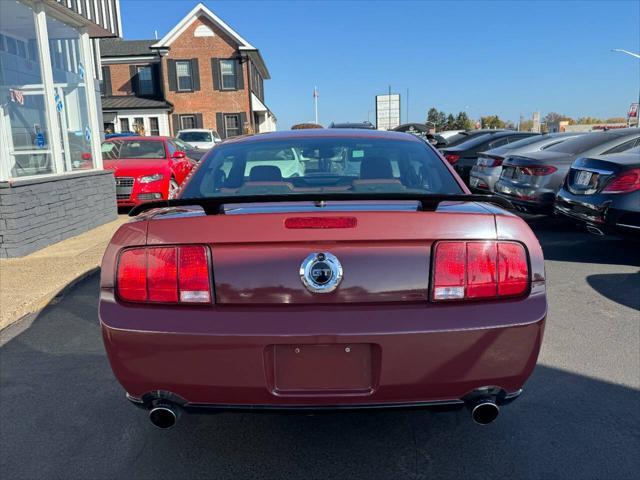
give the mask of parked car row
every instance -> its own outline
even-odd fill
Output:
[[[497,131],[474,134],[457,144],[440,150],[472,191],[496,194],[509,200],[517,210],[531,213],[560,214],[586,225],[591,232],[601,234],[614,231],[640,234],[640,148],[640,128],[627,128],[615,130],[578,134],[566,133],[541,135],[529,134],[524,138],[521,132]]]

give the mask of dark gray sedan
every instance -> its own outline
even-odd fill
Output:
[[[519,210],[534,213],[552,213],[555,197],[563,183],[573,161],[579,157],[616,153],[628,150],[640,144],[640,128],[626,128],[622,129],[590,133],[572,138],[539,152],[511,156],[503,162],[501,175],[495,186],[495,193],[509,200]]]
[[[470,187],[472,191],[483,193],[494,191],[494,186],[500,176],[502,169],[502,164],[507,157],[511,155],[519,155],[544,150],[563,141],[574,136],[579,135],[579,133],[552,133],[539,136],[528,137],[509,144],[480,153],[476,164],[472,167],[470,175]]]

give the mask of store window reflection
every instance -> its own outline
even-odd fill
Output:
[[[9,157],[9,172],[12,177],[18,177],[54,173],[54,164],[50,147],[50,139],[46,113],[46,104],[43,86],[34,18],[32,10],[21,3],[0,1],[0,8],[0,55],[0,135],[4,135],[3,141],[8,145]],[[10,22],[4,20],[11,18]]]
[[[55,94],[54,101],[57,111],[57,118],[59,122],[64,158],[64,163],[66,171],[89,169],[93,168],[92,144],[91,138],[94,134],[90,127],[85,79],[87,66],[82,63],[83,55],[79,32],[67,25],[48,15],[47,20],[48,35]]]

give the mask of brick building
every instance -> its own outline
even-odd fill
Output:
[[[264,102],[264,80],[271,78],[259,51],[207,8],[200,3],[160,40],[123,41],[116,39],[106,39],[101,42],[103,93],[102,104],[105,127],[117,132],[135,130],[142,124],[145,134],[174,135],[181,129],[194,128],[206,128],[216,130],[222,139],[248,132],[263,132],[275,130],[276,119]]]

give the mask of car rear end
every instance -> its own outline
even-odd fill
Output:
[[[507,199],[519,210],[531,213],[552,213],[556,194],[562,184],[572,159],[570,156],[544,152],[539,152],[528,156],[509,156],[503,161],[501,174],[494,187],[496,194]]]
[[[558,193],[555,206],[555,212],[585,225],[590,232],[600,235],[605,233],[624,234],[640,237],[640,150],[636,149],[629,153],[606,155],[593,158],[582,158],[575,161],[571,168],[563,186]]]
[[[471,170],[469,184],[472,191],[487,193],[493,192],[495,184],[500,177],[502,170],[502,163],[504,160],[504,156],[491,153],[480,153],[476,163]]]
[[[520,218],[489,204],[455,200],[466,197],[462,186],[449,202],[431,194],[421,199],[385,194],[361,193],[334,201],[330,195],[307,194],[285,201],[278,195],[241,203],[231,197],[180,198],[174,207],[150,210],[119,229],[107,249],[102,264],[99,312],[105,345],[113,371],[132,402],[151,411],[153,423],[174,422],[167,411],[276,410],[301,411],[335,409],[470,406],[478,423],[489,423],[497,413],[497,407],[516,398],[534,368],[541,344],[547,310],[543,255],[536,237]],[[199,178],[208,179],[206,158],[182,193],[187,196]],[[363,178],[368,191],[394,182]],[[316,283],[325,275],[333,280],[329,288]],[[227,143],[210,153],[223,155]],[[309,176],[309,182],[320,182],[319,177]]]

